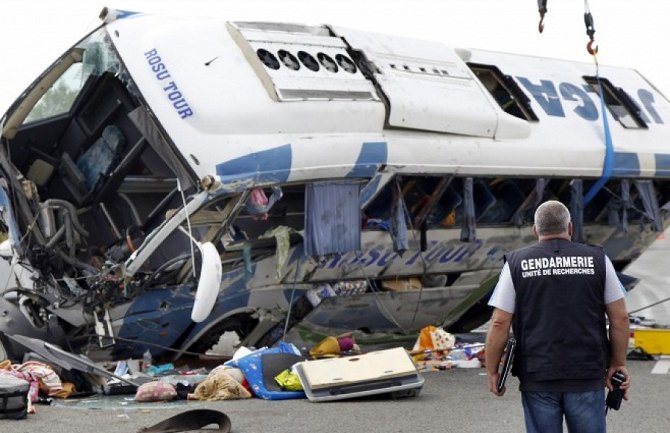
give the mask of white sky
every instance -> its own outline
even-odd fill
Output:
[[[479,48],[592,62],[585,49],[587,40],[583,20],[584,0],[549,0],[545,31],[541,36],[537,31],[538,17],[537,0],[180,0],[0,0],[0,113],[4,112],[22,91],[56,58],[85,34],[99,24],[97,17],[103,6],[145,12],[201,16],[219,16],[227,20],[283,21],[310,24],[328,23],[360,29],[439,41],[454,47]],[[670,56],[668,52],[670,0],[590,0],[590,7],[595,21],[596,39],[600,47],[599,62],[605,64],[632,67],[641,72],[666,95],[670,95]]]

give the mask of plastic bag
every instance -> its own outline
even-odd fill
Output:
[[[288,368],[280,373],[274,378],[278,385],[283,389],[289,391],[302,391],[303,387],[297,374],[293,372]]]

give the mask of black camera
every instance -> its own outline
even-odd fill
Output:
[[[606,400],[606,409],[619,410],[622,400],[624,391],[620,388],[622,383],[625,381],[626,377],[622,372],[618,371],[613,374],[611,381],[614,388],[609,391]]]

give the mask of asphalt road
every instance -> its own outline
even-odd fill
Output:
[[[516,379],[512,378],[505,396],[499,399],[488,392],[483,369],[456,369],[423,374],[426,380],[419,397],[392,400],[387,398],[314,403],[307,400],[267,401],[257,399],[209,403],[191,402],[165,404],[118,402],[105,409],[90,409],[101,405],[94,398],[81,402],[61,401],[51,406],[37,406],[37,413],[22,421],[0,420],[0,432],[17,433],[69,433],[73,432],[118,433],[134,432],[187,409],[208,408],[225,412],[232,419],[232,432],[261,433],[286,432],[296,433],[419,432],[478,432],[515,433],[524,432],[521,404]],[[630,361],[633,384],[631,400],[623,403],[622,410],[608,414],[609,433],[667,433],[670,422],[669,398],[670,374],[650,374],[657,362],[651,361]]]

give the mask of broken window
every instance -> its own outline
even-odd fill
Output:
[[[629,223],[634,223],[639,225],[650,223],[654,231],[659,231],[663,230],[661,210],[659,203],[665,203],[670,197],[670,191],[662,184],[655,184],[649,180],[640,180],[632,182],[627,179],[611,179],[597,192],[592,200],[584,206],[583,201],[583,191],[589,189],[596,181],[592,180],[575,179],[569,182],[570,190],[566,190],[565,183],[554,189],[555,197],[565,203],[571,203],[571,210],[575,232],[575,239],[579,240],[579,223],[583,225],[582,229],[589,225],[609,225],[628,231]],[[579,217],[582,221],[576,221]],[[635,188],[631,188],[634,184]]]
[[[512,178],[473,178],[468,190],[465,178],[446,176],[399,176],[398,183],[408,216],[407,223],[409,229],[420,230],[433,228],[462,226],[465,222],[465,199],[468,194],[472,197],[472,222],[478,225],[507,225],[513,222],[518,225],[532,220],[532,213],[540,200],[528,199],[536,186],[536,179]],[[385,185],[380,192],[365,209],[366,228],[379,228],[389,231],[391,218],[394,214],[392,205],[394,201],[393,188],[397,181],[392,180]],[[472,238],[472,228],[467,228],[469,234],[465,238]]]
[[[533,224],[534,220],[534,213],[536,209],[544,199],[546,192],[547,180],[543,178],[537,179],[513,179],[520,187],[524,184],[526,196],[521,204],[512,217],[513,222],[518,228],[526,224]]]
[[[69,112],[75,100],[86,80],[87,76],[84,72],[82,63],[73,63],[66,71],[50,88],[40,99],[31,112],[29,113],[24,122],[29,123],[63,114]]]
[[[140,126],[131,118],[132,113],[142,110],[141,103],[129,89],[133,84],[128,77],[124,82],[119,73],[120,64],[103,31],[94,33],[84,40],[47,74],[41,83],[48,87],[49,79],[54,82],[7,145],[12,164],[27,178],[26,185],[33,193],[26,195],[25,217],[18,221],[25,228],[30,223],[30,231],[35,235],[31,245],[37,268],[60,277],[72,278],[99,273],[104,267],[124,262],[135,249],[140,247],[146,235],[163,222],[168,211],[179,208],[183,201],[177,189],[178,167],[168,164],[169,148],[153,142],[142,127],[154,122],[149,116]],[[147,268],[159,266],[181,252],[181,245],[189,245],[181,239],[169,242],[152,259]],[[65,85],[72,97],[64,97],[55,91]],[[182,181],[183,189],[188,196],[194,191],[191,184]],[[67,107],[63,108],[53,102],[52,98],[65,99]],[[27,213],[29,209],[35,209],[35,217]]]
[[[285,226],[300,232],[304,226],[304,196],[305,184],[295,184],[262,188],[258,187],[252,190],[249,199],[234,220],[229,231],[237,241],[248,240],[252,242],[253,248],[269,244],[269,241],[255,242],[260,236],[278,226]],[[266,205],[262,205],[264,196],[267,201]]]
[[[600,78],[600,85],[597,77],[589,76],[585,76],[584,79],[595,93],[600,95],[600,86],[602,86],[604,97],[604,102],[610,113],[623,127],[628,129],[643,128],[648,128],[640,113],[640,109],[625,91],[621,88],[615,87],[608,79]]]
[[[459,193],[460,183],[452,184],[452,176],[399,176],[386,184],[364,210],[367,228],[375,227],[387,230],[393,213],[394,195],[394,189],[398,188],[403,199],[405,208],[408,214],[407,224],[410,229],[418,228],[425,223],[429,227],[433,226],[450,225],[456,224],[456,209],[462,204],[462,190]]]
[[[509,222],[516,211],[522,204],[526,196],[526,186],[517,180],[498,178],[487,183],[481,182],[477,183],[476,196],[480,202],[480,211],[477,221],[480,224],[504,224]]]
[[[663,231],[663,223],[659,207],[659,203],[656,189],[654,183],[650,180],[636,180],[634,183],[636,188],[638,201],[641,202],[643,211],[641,209],[640,213],[644,220],[651,222],[653,230],[658,232]]]
[[[530,121],[538,121],[538,118],[533,111],[530,105],[530,100],[520,88],[511,76],[503,74],[497,66],[472,63],[467,64],[477,77],[491,94],[496,101],[505,112],[519,118]]]
[[[120,63],[113,50],[107,35],[103,30],[98,30],[85,39],[66,55],[61,61],[63,67],[67,66],[40,98],[25,119],[24,124],[34,122],[64,114],[69,112],[91,76],[99,76],[106,71],[117,72]],[[60,70],[56,68],[50,73],[57,74]]]

